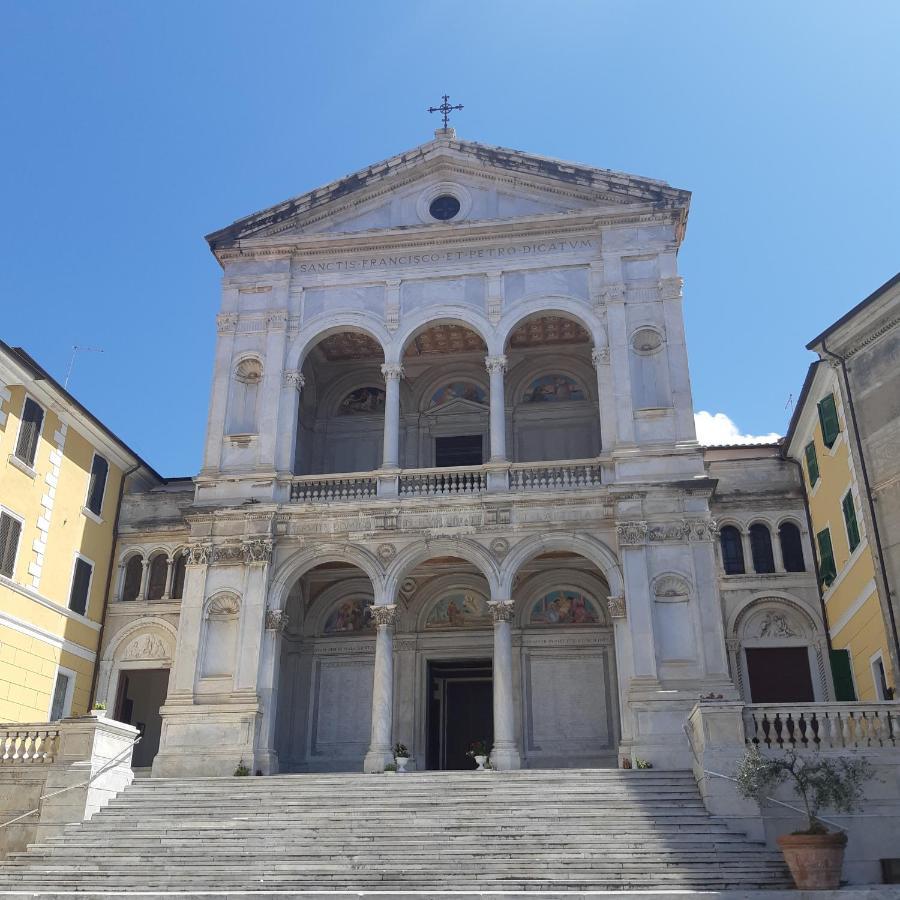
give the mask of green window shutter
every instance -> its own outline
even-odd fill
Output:
[[[14,574],[14,568],[21,531],[21,523],[4,513],[0,517],[0,574],[12,578]]]
[[[817,535],[817,541],[819,550],[820,564],[820,577],[825,587],[829,587],[836,577],[836,570],[829,528],[821,530]]]
[[[830,657],[835,693],[835,699],[839,701],[856,701],[857,699],[854,688],[851,669],[851,659],[849,651],[845,649],[832,649],[830,653]]]
[[[852,553],[860,543],[860,536],[856,513],[852,495],[852,491],[848,491],[842,502],[842,506],[844,518],[846,525],[850,552]]]
[[[816,453],[815,443],[812,441],[805,446],[805,453],[807,472],[809,483],[812,488],[819,479],[819,470]]]
[[[15,451],[15,456],[31,468],[34,464],[41,430],[43,423],[44,411],[37,403],[30,398],[26,398],[23,408],[22,418]]]
[[[92,566],[85,560],[78,558],[75,565],[69,600],[69,608],[82,615],[86,613],[92,570]]]
[[[101,515],[102,506],[108,474],[108,462],[102,457],[96,454],[93,459],[86,504],[87,508],[97,516]]]
[[[818,403],[818,410],[824,444],[828,447],[832,447],[836,440],[840,430],[835,402],[833,394],[829,394]]]

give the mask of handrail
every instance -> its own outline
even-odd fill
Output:
[[[81,787],[89,786],[94,780],[119,763],[124,756],[133,752],[134,747],[140,742],[142,736],[138,735],[127,748],[98,770],[86,781],[60,789],[51,793],[39,796],[39,802]],[[8,821],[0,823],[0,828],[4,828],[41,811],[39,806]]]
[[[698,757],[693,738],[693,731],[687,720],[681,726],[687,738],[691,754],[698,768],[706,775],[721,778],[737,784],[738,780],[734,777],[706,769]],[[809,817],[807,811],[793,805],[766,795],[763,799],[789,809],[805,817]],[[847,828],[840,824],[816,814],[815,819],[846,833]]]

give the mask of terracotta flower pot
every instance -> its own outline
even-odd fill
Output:
[[[822,834],[792,834],[779,836],[777,840],[798,890],[822,890],[835,889],[839,887],[847,835],[843,832]]]

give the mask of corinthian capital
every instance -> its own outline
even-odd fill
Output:
[[[510,622],[514,614],[514,601],[510,600],[499,600],[495,601],[489,601],[489,605],[494,622]]]
[[[504,374],[507,369],[507,357],[504,355],[497,355],[495,356],[489,356],[485,357],[485,363],[488,373],[492,375],[499,373]]]
[[[284,370],[284,384],[287,386],[293,386],[299,393],[305,385],[305,377],[300,370]]]
[[[595,368],[601,365],[605,365],[609,363],[609,356],[610,352],[608,346],[604,347],[596,347],[592,350],[591,357],[592,362]]]
[[[386,381],[398,381],[404,376],[404,370],[402,364],[383,364],[381,367],[381,372]]]
[[[369,612],[377,626],[393,627],[396,613],[396,604],[390,604],[388,605],[377,605],[367,607]]]

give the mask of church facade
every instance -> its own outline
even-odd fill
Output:
[[[452,129],[440,129],[432,142],[242,220],[207,237],[224,274],[203,466],[197,476],[125,494],[99,667],[96,697],[145,733],[134,760],[157,774],[230,774],[240,761],[257,771],[384,771],[397,741],[408,747],[418,769],[461,768],[474,741],[488,743],[493,767],[614,766],[641,758],[661,769],[688,766],[684,721],[699,696],[791,701],[832,699],[831,672],[798,472],[772,447],[701,449],[696,440],[677,262],[691,195],[657,181],[458,140]]]

